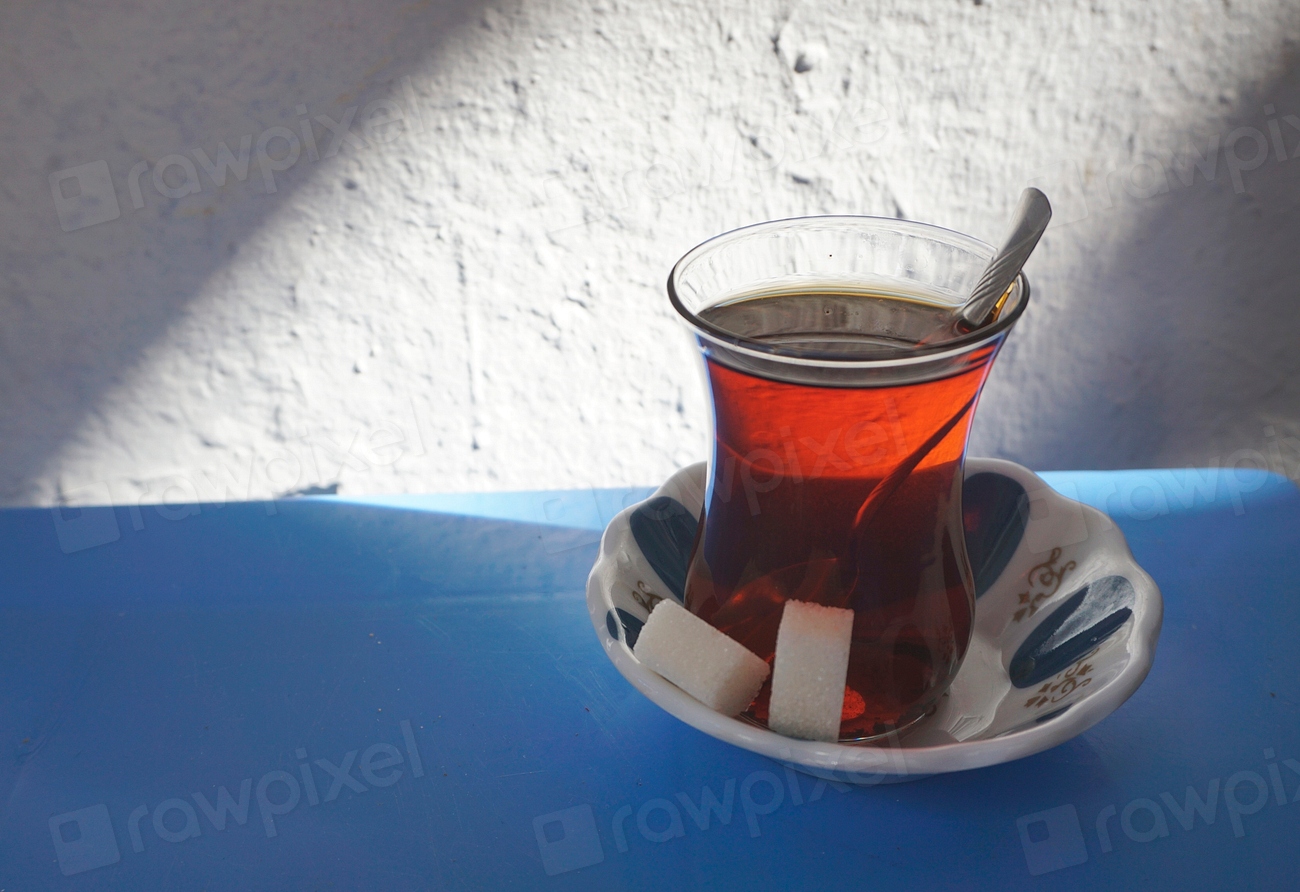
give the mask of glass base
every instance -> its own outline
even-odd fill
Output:
[[[905,732],[910,730],[923,719],[933,714],[937,709],[937,701],[923,711],[884,732],[866,736],[842,738],[835,742],[846,745],[877,745],[892,741]],[[736,717],[741,720],[756,727],[771,731],[767,724],[749,713],[745,712]]]

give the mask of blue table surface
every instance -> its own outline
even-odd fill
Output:
[[[565,889],[1292,889],[1300,887],[1293,853],[1300,838],[1300,599],[1300,494],[1286,479],[1261,473],[1178,470],[1044,473],[1053,487],[1110,512],[1165,595],[1165,623],[1153,672],[1129,702],[1083,736],[1019,762],[894,786],[843,788],[813,780],[702,734],[663,713],[622,679],[607,660],[588,619],[582,590],[605,522],[647,489],[375,498],[308,497],[275,502],[0,511],[0,889],[302,890]]]

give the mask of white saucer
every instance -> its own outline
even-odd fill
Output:
[[[1162,620],[1162,598],[1152,578],[1136,564],[1120,531],[1105,514],[1060,495],[1029,470],[1002,460],[968,459],[963,500],[968,548],[978,591],[973,639],[957,676],[935,711],[886,745],[863,746],[795,740],[714,711],[639,663],[630,646],[657,599],[681,599],[687,563],[703,501],[706,468],[702,462],[678,471],[647,500],[620,512],[607,527],[586,588],[591,620],[609,658],[628,681],[666,711],[703,732],[819,777],[856,784],[888,783],[997,764],[1043,751],[1078,735],[1118,708],[1140,685],[1150,669]]]

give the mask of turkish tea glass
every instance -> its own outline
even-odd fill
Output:
[[[671,302],[692,328],[701,349],[712,409],[713,433],[703,517],[691,555],[685,596],[687,608],[771,663],[784,602],[791,598],[855,611],[840,734],[841,741],[868,742],[898,733],[925,715],[952,682],[971,640],[975,590],[963,533],[961,494],[967,438],[976,402],[1000,345],[1029,302],[1028,283],[1020,276],[990,324],[942,342],[928,341],[970,293],[995,250],[976,239],[937,227],[887,218],[836,216],[775,221],[735,230],[698,245],[676,264],[667,282]],[[769,681],[743,716],[766,725]]]

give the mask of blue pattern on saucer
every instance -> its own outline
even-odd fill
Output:
[[[1139,686],[1151,666],[1163,612],[1158,587],[1131,557],[1121,532],[1104,514],[1052,490],[1032,472],[1008,461],[969,459],[963,494],[963,525],[977,597],[973,635],[961,669],[932,712],[889,748],[801,741],[716,713],[641,664],[632,651],[648,617],[660,599],[681,600],[707,486],[707,469],[703,461],[677,471],[657,489],[653,498],[618,515],[607,527],[587,585],[587,605],[606,653],[621,674],[654,703],[700,731],[819,778],[854,784],[892,783],[995,764],[1033,754],[1075,736],[1109,714]]]
[[[1035,628],[1017,650],[1008,671],[1016,688],[1029,688],[1064,670],[1115,632],[1131,617],[1134,591],[1128,579],[1112,575],[1083,586]],[[977,598],[986,592],[1004,571],[1021,542],[1029,517],[1029,500],[1023,485],[1001,474],[983,471],[966,479],[963,488],[963,519],[968,554],[974,575]],[[698,525],[696,517],[680,502],[662,495],[635,508],[628,519],[632,535],[643,556],[674,598],[682,603],[690,555]],[[610,610],[605,621],[611,638],[617,639],[620,626],[627,646],[634,647],[645,621],[620,607]],[[1064,708],[1035,719],[1044,722],[1061,714]]]
[[[606,627],[611,638],[617,640],[620,622],[623,629],[623,637],[628,647],[634,647],[645,622],[622,608],[613,608],[606,614]]]
[[[1009,675],[1016,688],[1032,687],[1064,670],[1118,630],[1132,616],[1135,594],[1131,581],[1119,576],[1109,576],[1091,582],[1072,595],[1033,630],[1017,650],[1009,665]]]
[[[983,595],[1003,571],[1020,543],[1029,515],[1029,500],[1024,488],[1017,482],[1001,474],[985,472],[968,477],[963,484],[963,518],[968,555],[974,573],[976,597]],[[642,553],[677,600],[683,603],[687,567],[698,524],[697,520],[680,502],[662,495],[636,508],[629,519],[632,533]]]
[[[630,514],[629,523],[634,538],[643,555],[678,602],[684,604],[684,591],[690,554],[694,544],[698,525],[696,517],[677,500],[664,496],[652,499],[638,507]]]
[[[1002,573],[1019,545],[1029,518],[1029,498],[1023,487],[1014,480],[999,473],[981,472],[966,478],[963,485],[963,521],[968,555],[973,572],[977,599],[985,594]]]

